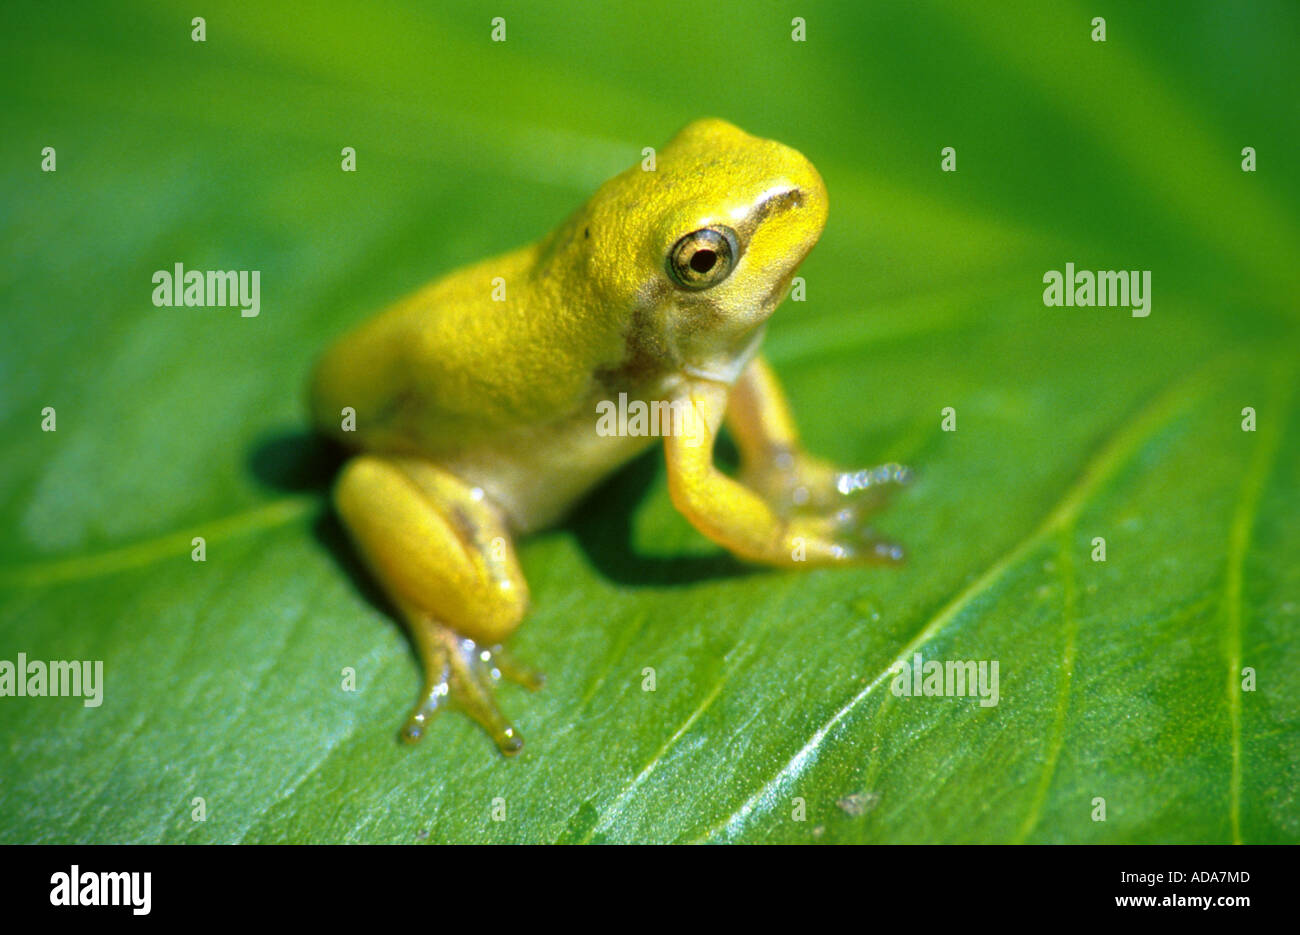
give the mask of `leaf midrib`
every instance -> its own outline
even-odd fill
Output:
[[[843,720],[894,670],[895,666],[931,640],[971,604],[1048,537],[1070,527],[1090,498],[1134,456],[1146,440],[1192,402],[1198,388],[1214,384],[1205,378],[1235,355],[1230,351],[1215,356],[1167,388],[1115,431],[1040,525],[1008,553],[991,565],[983,574],[944,605],[875,677],[842,706],[781,769],[735,811],[692,841],[700,844],[722,833],[725,841],[735,838],[759,805],[770,804],[779,790],[795,780],[818,757],[823,740]]]

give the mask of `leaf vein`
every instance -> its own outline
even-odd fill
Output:
[[[1071,525],[1091,497],[1124,465],[1150,436],[1169,423],[1191,400],[1199,387],[1207,386],[1206,373],[1229,357],[1224,353],[1164,390],[1115,431],[1040,526],[942,607],[899,652],[892,662],[851,698],[804,745],[777,774],[765,783],[720,825],[713,826],[699,841],[720,833],[728,840],[738,835],[756,809],[770,810],[778,793],[793,782],[816,758],[825,739],[901,662],[935,636],[1018,563],[1045,538]]]

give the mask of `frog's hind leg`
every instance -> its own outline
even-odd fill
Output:
[[[429,462],[414,458],[359,455],[346,464],[333,493],[336,507],[358,550],[405,621],[425,671],[425,690],[401,733],[409,743],[422,739],[432,715],[446,705],[458,708],[482,725],[504,753],[515,753],[523,740],[501,713],[495,700],[494,683],[503,677],[535,689],[541,685],[541,676],[510,660],[500,645],[515,629],[527,610],[528,592],[504,519],[481,491]]]

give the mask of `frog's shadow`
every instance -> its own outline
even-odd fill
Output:
[[[695,556],[673,556],[647,555],[634,549],[632,521],[637,509],[663,469],[663,452],[656,446],[635,459],[606,480],[586,497],[559,528],[570,531],[594,567],[609,580],[626,587],[662,587],[685,586],[703,581],[741,577],[759,571],[738,561],[730,554],[720,550],[714,554]],[[719,446],[719,459],[724,466],[735,461],[735,451],[725,439]]]
[[[396,610],[366,568],[353,548],[335,512],[328,505],[328,493],[332,481],[347,458],[347,453],[342,447],[319,435],[303,430],[284,430],[267,435],[253,445],[248,458],[248,469],[259,482],[280,492],[319,495],[320,510],[312,524],[312,535],[332,556],[364,598],[383,613],[396,617]]]
[[[540,536],[570,532],[596,570],[613,583],[629,588],[685,586],[703,581],[738,577],[756,572],[723,551],[705,556],[656,556],[638,552],[633,544],[632,516],[663,469],[662,454],[657,447],[630,462],[592,491],[560,525]],[[329,551],[365,597],[374,605],[391,613],[391,605],[359,559],[335,513],[327,505],[328,487],[348,455],[343,448],[320,436],[304,430],[282,430],[269,434],[254,444],[248,459],[249,470],[260,483],[283,492],[320,493],[322,510],[311,530],[317,541]],[[735,461],[735,450],[724,440],[718,456],[723,465]]]

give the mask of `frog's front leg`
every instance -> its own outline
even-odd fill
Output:
[[[804,511],[840,514],[844,524],[863,523],[869,515],[885,506],[890,493],[911,481],[912,473],[904,464],[888,463],[859,470],[843,470],[804,451],[779,382],[765,360],[758,356],[752,360],[735,385],[727,406],[726,425],[735,439],[742,458],[742,481],[765,497],[781,513]]]
[[[765,365],[754,361],[734,390],[706,380],[693,381],[681,394],[693,415],[691,430],[664,438],[669,484],[674,504],[703,534],[741,557],[766,564],[789,566],[859,562],[896,563],[902,560],[902,548],[867,529],[857,511],[849,507],[838,485],[845,475],[803,453],[778,385]],[[714,442],[725,415],[735,436],[742,455],[742,481],[732,480],[713,465]],[[788,463],[768,464],[789,455]],[[796,493],[802,486],[807,496]]]
[[[335,505],[358,550],[407,624],[425,671],[425,691],[403,729],[403,738],[412,743],[424,735],[429,720],[444,703],[458,707],[484,727],[504,754],[517,752],[523,740],[501,713],[494,698],[494,683],[503,676],[532,688],[540,687],[540,676],[508,660],[500,645],[525,616],[529,593],[504,521],[479,488],[469,486],[441,468],[417,458],[358,455],[345,466],[334,490]]]

